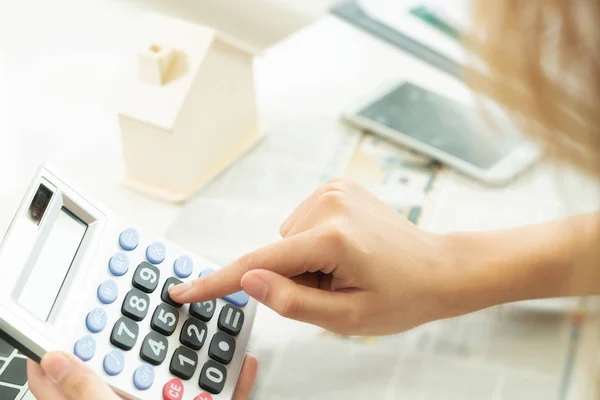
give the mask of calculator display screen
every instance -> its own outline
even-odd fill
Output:
[[[63,207],[58,213],[49,232],[40,248],[28,278],[18,297],[18,303],[41,320],[47,321],[53,306],[70,269],[87,229],[87,225]]]

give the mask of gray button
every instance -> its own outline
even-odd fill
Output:
[[[240,309],[230,304],[226,304],[222,309],[219,317],[218,324],[219,329],[233,336],[238,335],[242,328],[244,321],[244,312]]]
[[[227,364],[231,362],[235,351],[236,344],[235,339],[231,336],[225,333],[221,332],[217,332],[212,338],[208,353],[209,357],[223,364]]]

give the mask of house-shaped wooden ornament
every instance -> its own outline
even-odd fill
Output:
[[[146,194],[172,202],[182,202],[188,199],[202,186],[237,159],[264,136],[259,126],[254,77],[254,58],[257,52],[247,46],[212,29],[185,21],[155,14],[144,16],[134,52],[123,64],[123,72],[117,87],[118,116],[121,133],[125,171],[125,184]]]

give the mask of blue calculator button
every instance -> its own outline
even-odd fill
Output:
[[[106,327],[107,321],[107,314],[105,310],[101,308],[97,308],[88,313],[86,319],[86,325],[89,331],[93,333],[98,333],[102,331]]]
[[[135,370],[133,377],[133,381],[136,388],[140,390],[146,390],[152,386],[154,379],[154,371],[153,367],[148,364],[143,364]]]
[[[110,280],[106,280],[98,287],[97,294],[100,301],[104,304],[109,304],[113,303],[116,299],[118,295],[118,286],[114,281]]]
[[[165,259],[166,251],[165,245],[159,242],[153,242],[146,250],[146,256],[149,262],[153,264],[159,264]]]
[[[115,276],[121,276],[125,274],[128,270],[129,264],[129,260],[126,254],[122,253],[118,253],[109,259],[109,269],[111,273]]]
[[[199,278],[200,277],[206,276],[212,273],[216,272],[216,270],[212,268],[206,268],[199,274]]]
[[[110,376],[114,376],[119,374],[123,371],[125,359],[123,350],[117,349],[107,354],[104,359],[103,363],[103,367],[106,373]]]
[[[83,361],[88,361],[94,356],[96,348],[96,343],[93,337],[89,336],[85,336],[77,341],[74,347],[74,351],[75,355]]]
[[[247,305],[249,301],[249,295],[247,295],[244,291],[240,291],[223,297],[224,300],[238,307],[243,307]]]
[[[249,296],[244,291],[241,291],[221,297],[226,301],[238,307],[242,307],[246,306],[249,301]],[[210,274],[216,271],[211,268],[207,268],[201,272],[199,276],[202,277]]]
[[[138,246],[139,242],[139,234],[136,229],[132,228],[128,228],[121,233],[119,237],[119,243],[122,249],[128,251],[132,251]]]
[[[174,271],[176,275],[180,278],[186,278],[190,276],[192,272],[193,268],[193,261],[190,256],[185,255],[178,258],[174,263]]]

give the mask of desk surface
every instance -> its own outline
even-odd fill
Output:
[[[0,16],[0,106],[4,105],[6,130],[0,129],[0,168],[5,184],[0,193],[0,229],[8,224],[21,190],[41,160],[48,159],[67,171],[91,193],[119,213],[158,232],[184,241],[188,231],[181,220],[202,221],[221,205],[223,195],[233,204],[242,195],[252,198],[253,209],[239,203],[238,213],[215,230],[214,240],[224,244],[237,234],[237,246],[224,247],[231,257],[276,239],[278,224],[296,204],[333,172],[337,146],[355,135],[339,125],[339,112],[364,92],[389,79],[408,79],[449,96],[468,98],[469,92],[459,81],[332,17],[327,17],[268,50],[257,63],[257,86],[262,118],[269,135],[265,145],[282,150],[280,155],[269,160],[258,160],[261,150],[250,154],[239,168],[233,168],[186,206],[170,206],[131,192],[119,185],[122,165],[111,81],[128,39],[128,26],[141,9],[119,2],[100,5],[78,5],[66,10],[43,6],[30,14],[26,4]],[[520,332],[503,330],[486,338],[504,346],[492,351],[479,343],[463,343],[468,331],[490,326],[489,320],[504,312],[504,323],[517,322],[522,315],[505,308],[442,324],[435,324],[407,335],[390,338],[384,345],[350,347],[342,342],[325,337],[315,328],[281,319],[262,308],[258,316],[256,348],[263,365],[255,398],[266,399],[289,398],[396,398],[406,392],[419,399],[440,398],[428,387],[440,385],[446,393],[465,394],[456,385],[457,373],[468,375],[490,399],[545,398],[557,388],[556,377],[562,373],[562,348],[547,356],[561,365],[532,373],[526,381],[513,376],[535,364],[535,351],[514,352],[520,345],[535,349],[535,342],[551,343],[557,338],[547,333],[554,328],[561,339],[569,335],[564,315],[555,315],[534,327],[516,324],[513,329],[528,328],[532,339],[522,342]],[[566,213],[548,194],[556,194],[551,177],[543,167],[526,175],[511,187],[493,193],[449,171],[444,172],[438,195],[444,198],[425,220],[429,227],[441,231],[460,228],[478,229],[551,218]],[[243,173],[264,177],[260,184],[287,172],[299,178],[282,186],[278,197],[263,194],[256,181],[241,189],[227,184]],[[466,357],[454,353],[459,347],[479,361],[491,361],[481,371]],[[279,141],[294,136],[305,151],[289,150]],[[325,370],[315,367],[315,358],[326,354],[332,361]],[[200,251],[206,249],[192,237],[187,238],[191,248]],[[515,378],[515,385],[503,387],[503,382]],[[576,204],[577,211],[589,204]],[[532,205],[541,213],[531,214]],[[400,352],[391,354],[389,345]]]

